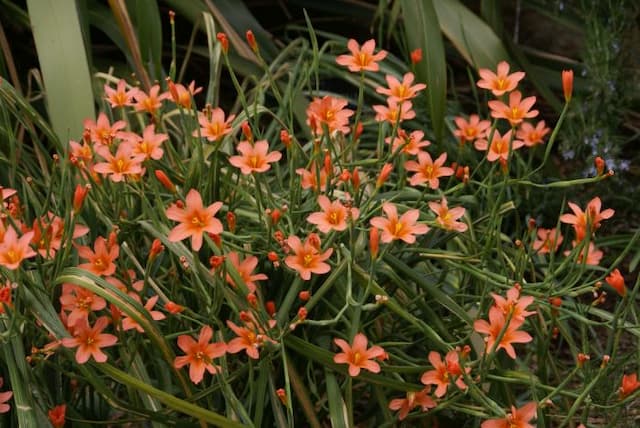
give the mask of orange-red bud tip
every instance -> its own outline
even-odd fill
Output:
[[[258,53],[259,48],[257,42],[253,33],[251,30],[247,30],[246,34],[246,38],[247,42],[251,48],[255,53]]]
[[[216,36],[217,40],[220,42],[222,49],[223,53],[226,54],[228,53],[229,44],[228,39],[225,33],[219,32]]]
[[[573,70],[562,70],[562,83],[565,101],[568,103],[572,99],[573,85],[573,81],[574,77]]]

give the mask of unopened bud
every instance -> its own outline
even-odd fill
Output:
[[[171,301],[168,301],[164,306],[164,307],[166,311],[172,314],[176,314],[181,312],[185,310],[184,306],[175,303]]]
[[[565,101],[568,103],[572,99],[573,85],[573,79],[574,77],[573,70],[562,70],[562,83]]]
[[[360,179],[358,169],[359,168],[355,167],[352,173],[351,178],[352,184],[355,192],[356,191],[357,192],[359,188],[360,184]]]
[[[222,50],[225,55],[228,53],[228,49],[229,45],[228,39],[225,33],[219,32],[216,36],[217,40],[221,43]]]
[[[379,235],[379,231],[376,227],[372,227],[370,230],[369,235],[369,247],[372,259],[375,260],[377,256],[379,249],[379,244],[380,240]]]
[[[389,163],[385,163],[382,168],[379,176],[376,182],[376,187],[379,188],[385,183],[391,173],[393,169],[393,164]]]
[[[249,293],[246,298],[248,303],[253,307],[257,307],[257,298],[255,294],[253,293]]]
[[[291,144],[291,136],[286,129],[282,129],[280,132],[280,139],[283,144],[287,149],[290,148]]]
[[[75,214],[79,213],[82,207],[87,194],[91,187],[92,186],[88,184],[84,186],[78,184],[75,189],[74,193],[73,202],[73,209]]]
[[[223,264],[225,259],[224,256],[215,256],[215,255],[210,257],[209,262],[210,265],[213,270],[217,269]]]
[[[149,255],[149,259],[152,260],[156,258],[158,254],[160,254],[164,249],[164,247],[159,239],[155,238],[153,242],[150,251]]]
[[[246,38],[247,42],[253,51],[254,53],[258,53],[259,48],[257,42],[253,33],[251,30],[247,30],[246,33]]]
[[[229,211],[226,215],[227,224],[228,228],[231,233],[235,233],[236,227],[236,216],[233,212]]]
[[[307,290],[302,290],[304,291],[300,291],[299,296],[298,294],[299,299],[306,302],[307,301],[310,299],[310,292]]]
[[[276,314],[276,306],[274,301],[267,301],[265,304],[265,309],[271,318],[272,317]]]
[[[241,125],[243,135],[249,142],[253,142],[253,136],[250,125],[249,125],[248,121],[244,121]]]
[[[307,309],[304,307],[300,307],[297,314],[299,320],[302,321],[306,320],[308,313]]]
[[[578,353],[577,358],[577,364],[578,368],[582,368],[584,365],[584,363],[590,360],[590,356],[587,354],[582,353]]]
[[[276,390],[276,394],[283,405],[287,406],[287,400],[286,391],[282,388],[278,388],[280,389]]]
[[[414,49],[416,50],[411,51],[410,55],[412,64],[416,64],[422,61],[422,52],[421,48]]]
[[[167,175],[161,170],[155,170],[155,175],[158,180],[166,189],[172,193],[176,193],[176,188]]]
[[[594,160],[594,165],[596,169],[597,173],[598,177],[599,176],[603,175],[605,166],[605,161],[599,156],[597,156]]]

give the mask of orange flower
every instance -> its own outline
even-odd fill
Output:
[[[614,269],[609,276],[606,277],[605,280],[609,285],[617,291],[619,295],[624,297],[627,291],[625,283],[624,278],[618,269]]]
[[[78,254],[80,257],[89,261],[89,263],[85,263],[78,265],[79,268],[87,270],[99,276],[109,276],[115,273],[116,267],[114,261],[119,255],[119,248],[118,244],[108,247],[104,237],[100,236],[96,240],[94,244],[94,252],[87,246],[77,246]]]
[[[144,306],[144,308],[152,319],[157,321],[165,319],[166,317],[162,312],[153,310],[153,306],[154,307],[158,300],[159,296],[155,295],[148,299]],[[127,316],[122,320],[122,330],[125,331],[132,329],[136,329],[140,333],[144,333],[144,330],[137,321],[131,317]],[[141,303],[141,299],[139,295],[132,292],[133,293],[129,293],[130,297],[131,297],[139,303]],[[141,313],[140,315],[144,317]]]
[[[204,232],[215,234],[221,234],[223,230],[222,222],[213,216],[222,208],[222,202],[216,202],[204,208],[200,193],[196,189],[191,189],[186,196],[186,205],[182,208],[175,204],[173,204],[167,209],[166,214],[168,218],[181,223],[171,230],[168,237],[171,242],[178,242],[188,237],[191,237],[191,246],[194,251],[199,251],[202,246]]]
[[[491,90],[495,96],[500,96],[507,92],[509,92],[516,88],[519,81],[525,77],[525,72],[515,72],[509,75],[509,64],[505,61],[501,61],[497,67],[497,75],[488,69],[479,69],[478,72],[481,78],[476,85],[481,88]]]
[[[639,388],[640,388],[640,383],[637,378],[637,374],[634,373],[629,375],[625,374],[623,376],[619,390],[619,395],[621,400],[625,398],[631,394]]]
[[[511,135],[512,131],[510,130],[502,136],[500,134],[496,129],[494,132],[492,141],[490,147],[485,139],[475,141],[475,149],[483,151],[488,149],[487,160],[491,162],[498,160],[503,164],[507,163],[511,145],[511,151],[521,148],[524,144],[521,140],[515,140],[511,141]]]
[[[431,142],[427,140],[423,140],[424,132],[417,130],[408,135],[404,130],[398,130],[398,136],[393,139],[392,152],[395,152],[401,149],[403,153],[416,156],[421,152],[423,147],[430,146]],[[391,141],[391,137],[387,137],[385,141],[388,145]]]
[[[520,91],[514,91],[509,94],[509,105],[507,105],[501,101],[495,100],[489,101],[488,104],[491,110],[491,116],[495,118],[500,118],[507,119],[510,123],[512,127],[520,123],[526,118],[536,117],[539,113],[538,110],[530,110],[535,103],[537,97],[533,96],[522,99],[522,95]]]
[[[485,138],[492,123],[488,120],[480,120],[480,117],[476,114],[472,114],[468,121],[461,117],[455,117],[454,120],[458,129],[454,130],[454,135],[458,137],[461,143],[468,141],[472,141]]]
[[[98,163],[94,167],[94,171],[103,174],[108,175],[113,182],[121,182],[127,176],[131,175],[135,176],[144,174],[144,169],[141,164],[146,155],[134,155],[132,146],[128,144],[120,144],[114,157],[107,146],[100,146],[96,148],[96,152],[107,161]]]
[[[439,352],[431,351],[428,356],[429,361],[435,370],[428,371],[422,374],[421,378],[421,382],[426,385],[436,385],[436,389],[435,393],[436,397],[440,397],[444,396],[451,381],[455,381],[456,386],[462,390],[468,389],[464,381],[462,376],[462,371],[460,367],[458,354],[456,350],[451,350],[446,354],[444,363]],[[470,372],[470,368],[466,368],[466,373]]]
[[[333,249],[331,248],[327,249],[324,253],[320,253],[319,238],[314,234],[310,234],[303,244],[297,236],[293,235],[287,238],[287,244],[295,254],[285,258],[285,264],[292,269],[296,270],[300,275],[303,280],[310,280],[311,273],[322,274],[329,272],[331,268],[329,264],[323,262],[331,256]]]
[[[306,111],[307,118],[307,122],[310,126],[313,132],[321,136],[324,132],[323,127],[325,124],[330,134],[334,134],[334,131],[338,131],[345,135],[349,133],[350,129],[348,125],[349,119],[354,113],[352,110],[344,108],[349,104],[347,100],[335,98],[330,96],[326,96],[322,98],[314,98],[310,104]]]
[[[347,220],[354,220],[358,218],[359,214],[359,210],[356,208],[347,208],[338,200],[331,202],[328,197],[321,195],[318,198],[318,203],[322,211],[312,213],[307,217],[307,221],[312,224],[315,224],[321,232],[328,233],[332,230],[343,231],[347,228]]]
[[[600,226],[601,221],[611,218],[615,212],[613,209],[607,209],[601,212],[601,201],[599,197],[595,197],[588,203],[584,213],[579,206],[572,202],[567,202],[574,214],[564,214],[560,217],[560,221],[568,224],[572,224],[576,232],[576,237],[578,241],[582,241],[586,235],[587,228],[589,228],[590,233],[594,233]]]
[[[562,82],[564,97],[567,104],[571,100],[572,96],[573,88],[573,79],[574,77],[573,70],[562,70]]]
[[[413,119],[415,116],[415,111],[412,110],[412,103],[409,101],[403,101],[399,102],[394,99],[389,98],[387,101],[387,106],[381,105],[374,105],[373,109],[376,113],[375,120],[379,122],[386,121],[392,125],[407,120]]]
[[[195,88],[195,81],[191,81],[187,88],[179,83],[174,83],[168,79],[168,87],[169,85],[171,99],[178,105],[186,109],[191,108],[192,100],[193,96],[201,92],[202,91],[202,87]]]
[[[259,353],[258,349],[262,346],[264,339],[263,335],[256,332],[251,323],[246,327],[240,327],[231,321],[227,320],[227,326],[238,336],[227,343],[227,352],[232,353],[236,353],[244,350],[249,357],[253,359],[259,359]]]
[[[243,155],[239,156],[231,156],[228,161],[234,166],[240,169],[242,174],[248,175],[255,172],[257,173],[266,171],[270,169],[270,163],[276,162],[281,159],[282,154],[278,151],[268,152],[269,148],[269,143],[265,140],[259,140],[261,141],[256,141],[254,145],[246,141],[241,141],[235,149]]]
[[[62,293],[59,299],[63,310],[70,311],[67,320],[67,327],[73,327],[79,322],[83,320],[88,320],[90,312],[104,309],[106,306],[106,301],[85,288],[69,284],[63,284]]]
[[[37,253],[30,247],[30,243],[33,237],[34,233],[33,231],[24,233],[19,239],[16,230],[10,225],[4,234],[2,242],[0,245],[0,266],[3,266],[11,270],[14,270],[18,268],[23,260],[29,258],[36,256]]]
[[[320,186],[318,190],[316,171],[316,166],[315,162],[311,164],[310,170],[308,170],[301,168],[296,169],[296,174],[301,175],[301,187],[304,189],[309,189],[323,191],[325,190],[328,171],[323,167],[319,172]]]
[[[427,387],[418,392],[410,391],[406,393],[406,398],[402,399],[394,399],[390,401],[388,408],[391,410],[399,410],[398,414],[398,418],[401,422],[415,407],[421,407],[422,412],[426,412],[428,409],[436,407],[436,402],[428,395],[430,391],[430,387]]]
[[[408,161],[403,165],[407,171],[416,172],[410,179],[409,181],[412,186],[427,183],[431,189],[435,189],[439,188],[439,178],[454,175],[454,170],[448,167],[443,166],[447,158],[447,154],[443,153],[434,161],[429,153],[425,152],[420,152],[418,155],[418,162],[414,161]]]
[[[416,241],[415,235],[419,235],[427,233],[430,228],[426,225],[417,223],[420,213],[418,209],[413,209],[406,211],[399,219],[396,206],[391,203],[387,202],[382,205],[382,209],[385,213],[387,217],[378,216],[371,219],[369,224],[382,230],[381,242],[388,243],[397,240],[402,240],[410,245]]]
[[[107,361],[107,355],[100,348],[109,347],[115,345],[117,341],[117,337],[110,334],[101,334],[109,322],[106,316],[102,316],[97,319],[93,327],[91,327],[86,319],[83,319],[73,327],[73,338],[63,338],[61,342],[64,347],[71,348],[78,347],[76,354],[76,360],[78,364],[85,364],[92,356],[96,362],[102,363]]]
[[[550,132],[550,128],[545,126],[545,121],[539,121],[535,128],[528,122],[522,122],[516,134],[516,138],[517,138],[523,141],[525,146],[532,147],[538,144],[544,144],[543,137]]]
[[[462,232],[465,232],[469,227],[464,223],[457,221],[459,219],[465,214],[465,207],[456,207],[449,209],[447,204],[447,200],[443,197],[440,203],[433,201],[428,203],[431,210],[437,215],[436,222],[442,227],[447,230]]]
[[[426,84],[419,83],[412,86],[415,77],[414,74],[409,72],[404,75],[402,82],[401,82],[392,75],[386,75],[385,78],[388,84],[388,88],[380,87],[376,88],[376,92],[387,96],[390,101],[392,99],[398,102],[406,101],[417,96],[418,92],[426,88]]]
[[[232,128],[231,124],[236,115],[230,115],[225,121],[225,112],[220,108],[216,108],[212,110],[210,119],[203,113],[199,113],[198,120],[201,127],[199,131],[194,131],[193,136],[206,138],[209,141],[215,141],[232,132]]]
[[[517,409],[513,405],[511,408],[511,412],[504,418],[487,420],[481,424],[481,428],[535,428],[535,425],[529,423],[532,419],[536,418],[537,412],[537,402],[530,402]]]
[[[373,346],[367,349],[368,339],[363,333],[357,333],[354,338],[352,347],[345,340],[338,338],[334,338],[334,343],[341,348],[342,352],[335,355],[333,359],[335,363],[349,365],[348,371],[350,376],[355,377],[359,375],[361,368],[375,373],[380,373],[380,365],[371,359],[381,358],[385,356],[385,352],[383,348],[379,346]]]
[[[65,424],[66,412],[66,405],[62,404],[54,407],[48,411],[48,418],[54,428],[63,428]]]
[[[506,319],[511,313],[511,320],[522,323],[526,317],[535,314],[535,311],[526,311],[526,308],[534,302],[534,298],[531,296],[520,297],[520,290],[518,286],[514,286],[507,291],[507,298],[506,299],[498,294],[492,293],[491,294],[495,302],[494,308],[497,308],[503,314]]]
[[[539,228],[537,231],[537,235],[538,239],[533,243],[533,249],[539,253],[542,254],[558,251],[557,250],[563,241],[563,237],[557,228],[546,229],[544,228]]]
[[[502,334],[500,341],[497,346],[496,351],[502,348],[513,359],[517,358],[512,343],[528,343],[534,339],[526,332],[517,330],[523,323],[512,319],[507,326],[506,319],[502,312],[496,308],[492,308],[489,312],[489,322],[482,320],[476,320],[474,323],[474,330],[480,333],[489,335],[485,339],[487,344],[486,351],[490,352],[493,348],[496,341]]]
[[[244,260],[240,261],[238,253],[231,251],[227,256],[237,271],[240,277],[248,289],[250,293],[255,293],[257,288],[255,281],[266,280],[269,278],[264,274],[253,274],[254,269],[257,267],[258,262],[258,258],[254,256],[247,256]],[[227,283],[235,287],[236,286],[231,276],[227,274],[226,279]]]
[[[150,88],[149,94],[137,88],[134,91],[133,96],[136,101],[134,107],[136,111],[145,111],[154,116],[162,105],[161,101],[170,97],[170,93],[165,93],[159,94],[160,86],[156,84]]]
[[[112,88],[107,84],[104,85],[104,90],[107,100],[110,104],[112,108],[131,106],[133,105],[133,93],[136,91],[133,89],[126,91],[126,83],[124,79],[120,79],[117,84],[116,90]]]
[[[596,248],[594,242],[589,242],[588,248],[582,248],[576,258],[576,262],[580,264],[584,262],[587,265],[598,266],[603,256],[603,251]],[[573,249],[578,245],[578,241],[572,241]],[[568,250],[564,252],[564,256],[569,256],[571,252]]]
[[[103,145],[110,146],[120,130],[126,128],[126,122],[121,120],[115,122],[111,125],[107,116],[105,113],[100,113],[96,122],[90,119],[86,119],[84,122],[84,128],[90,132],[90,138],[92,142],[98,146]]]
[[[351,72],[368,71],[376,72],[380,69],[376,61],[382,61],[387,55],[387,51],[381,50],[376,54],[373,53],[375,48],[375,40],[371,39],[367,41],[360,47],[356,40],[350,39],[347,44],[347,46],[351,53],[351,55],[341,55],[336,58],[336,62],[340,65],[348,67]]]
[[[227,351],[227,345],[223,342],[210,343],[213,333],[212,327],[204,326],[201,330],[197,342],[189,335],[179,335],[177,342],[179,347],[186,355],[176,357],[174,361],[174,368],[179,369],[189,364],[189,374],[191,381],[195,384],[200,383],[203,379],[205,370],[212,374],[216,374],[219,368],[213,365],[213,359],[223,356]]]
[[[10,409],[10,405],[5,403],[10,400],[13,395],[13,391],[3,391],[5,392],[0,392],[0,414],[8,412]],[[4,378],[0,377],[0,388],[3,384],[3,379]]]
[[[131,146],[131,154],[136,157],[140,157],[144,160],[152,159],[157,160],[161,159],[164,153],[163,149],[161,147],[162,143],[168,139],[168,134],[155,134],[155,124],[150,124],[144,130],[142,136],[132,132],[120,133],[123,138],[122,144],[127,144]]]

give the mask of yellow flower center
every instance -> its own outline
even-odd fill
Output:
[[[95,341],[96,340],[92,337],[88,337],[85,342],[87,344],[85,345],[91,346]]]
[[[311,254],[306,254],[303,258],[303,263],[304,267],[309,267],[311,264],[313,260],[313,255]]]
[[[205,223],[198,215],[194,215],[191,221],[192,225],[199,227],[203,227],[205,224]]]
[[[20,259],[19,255],[16,251],[12,250],[9,250],[7,253],[7,259],[12,263],[17,263]]]
[[[256,168],[258,167],[258,163],[259,159],[258,156],[251,156],[249,159],[249,164],[252,168]]]
[[[403,224],[401,223],[396,223],[394,227],[394,231],[395,235],[400,235],[403,229]]]
[[[514,118],[518,118],[520,114],[520,111],[518,107],[512,107],[511,110],[511,117]]]
[[[353,355],[353,364],[358,365],[364,360],[364,356],[360,353],[359,352],[355,352]]]
[[[497,81],[497,89],[502,90],[504,90],[506,86],[506,80],[503,78],[499,78]]]
[[[358,64],[362,66],[364,66],[368,65],[369,61],[368,55],[365,53],[359,53],[357,57],[358,59]]]
[[[427,165],[425,168],[424,172],[426,176],[431,177],[433,176],[434,170],[433,166],[431,165]]]
[[[125,167],[125,161],[122,159],[118,159],[115,164],[117,173],[118,172],[123,172],[123,171]]]
[[[329,215],[329,222],[332,224],[338,224],[339,220],[338,215],[338,213],[334,211],[332,211]]]

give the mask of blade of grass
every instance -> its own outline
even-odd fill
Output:
[[[162,70],[162,23],[157,1],[139,0],[129,0],[127,3],[137,33],[141,57],[144,64],[153,72],[151,78],[155,80],[161,80],[163,75]]]
[[[88,117],[95,118],[94,101],[91,79],[77,9],[74,1],[28,0],[27,4],[40,65],[44,79],[46,94],[46,103],[50,119],[56,134],[61,141],[79,137],[83,130],[83,120]]]
[[[501,61],[509,59],[509,55],[501,40],[487,24],[479,17],[457,0],[440,0],[433,3],[443,32],[469,64],[477,68],[493,68]]]
[[[443,134],[447,84],[446,65],[444,47],[439,25],[439,21],[434,7],[434,3],[430,0],[419,1],[409,0],[402,0],[402,8],[405,32],[409,50],[420,48],[423,54],[423,60],[416,64],[417,81],[426,82],[428,86],[426,93],[433,128],[437,141],[440,142]]]
[[[124,0],[109,0],[109,4],[114,14],[117,23],[125,39],[131,56],[133,60],[133,65],[137,75],[143,85],[144,89],[148,91],[151,86],[151,82],[143,63],[140,47],[136,33],[128,13]]]

